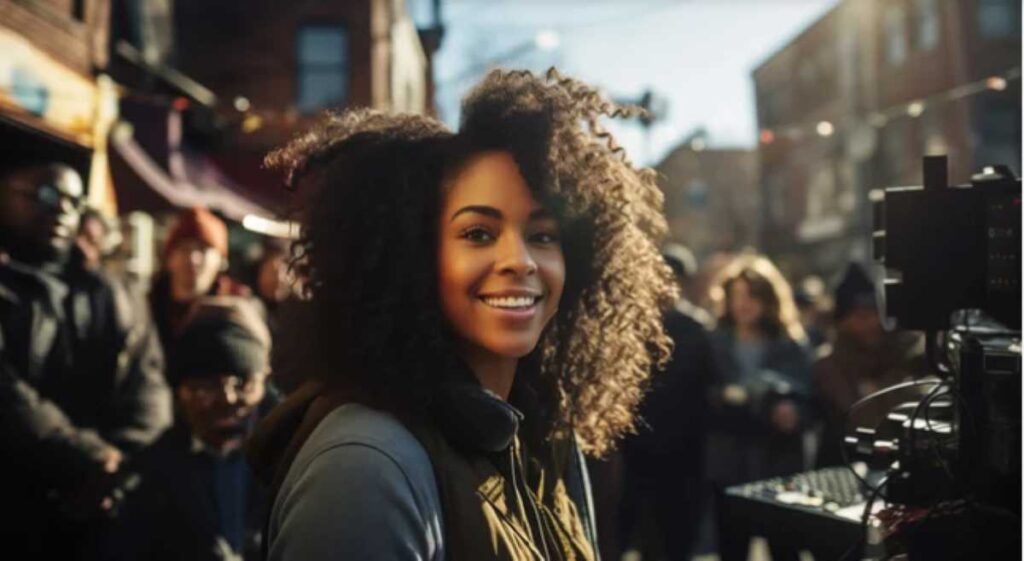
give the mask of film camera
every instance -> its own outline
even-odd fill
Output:
[[[887,475],[874,489],[893,505],[880,516],[890,538],[887,550],[913,560],[1020,558],[1021,488],[1021,181],[1005,166],[987,167],[966,185],[948,186],[945,156],[924,158],[924,186],[888,188],[875,200],[874,257],[886,266],[885,312],[900,328],[926,331],[927,355],[937,376],[889,388],[867,397],[852,408],[845,441],[850,460],[861,460]],[[869,404],[877,415],[858,415],[858,409]]]

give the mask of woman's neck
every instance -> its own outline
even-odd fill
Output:
[[[508,399],[514,380],[518,359],[499,356],[477,347],[463,349],[462,357],[481,385],[504,400]]]

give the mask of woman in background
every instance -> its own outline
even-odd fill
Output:
[[[708,444],[709,476],[719,490],[735,484],[795,473],[804,470],[803,433],[809,419],[808,397],[810,389],[811,357],[789,285],[778,270],[766,257],[742,254],[722,270],[713,286],[711,295],[717,309],[718,325],[711,337],[720,380],[712,401],[716,417]],[[748,536],[731,534],[727,521],[719,521],[719,551],[723,561],[746,558]],[[772,542],[773,560],[795,559],[796,548]]]

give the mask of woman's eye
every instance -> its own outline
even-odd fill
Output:
[[[486,243],[491,241],[495,238],[489,231],[483,228],[475,227],[477,228],[470,228],[465,230],[460,233],[460,237],[474,243]]]
[[[531,240],[535,243],[543,244],[545,245],[558,243],[560,241],[558,235],[554,233],[548,232],[539,232],[531,235]]]

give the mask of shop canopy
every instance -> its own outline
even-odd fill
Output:
[[[111,167],[120,210],[126,212],[136,210],[155,212],[198,206],[207,207],[232,220],[244,223],[248,216],[273,221],[280,213],[275,211],[273,202],[257,200],[254,194],[222,172],[210,157],[188,146],[183,140],[182,113],[176,109],[145,101],[137,102],[123,99],[121,108],[122,120],[111,133]]]

